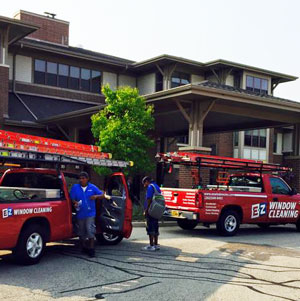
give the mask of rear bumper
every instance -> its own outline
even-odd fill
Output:
[[[177,219],[197,220],[198,220],[198,213],[193,212],[189,211],[180,210],[174,209],[166,209],[164,214],[164,218],[165,217]]]

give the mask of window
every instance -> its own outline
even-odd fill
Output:
[[[59,64],[58,71],[58,86],[64,88],[68,88],[69,69],[69,65]]]
[[[233,135],[233,140],[234,146],[238,146],[239,144],[239,132],[234,132]]]
[[[268,94],[268,80],[256,77],[246,75],[246,90],[251,91],[262,94]]]
[[[281,133],[274,133],[273,140],[273,153],[278,154],[282,154],[282,142],[283,134]]]
[[[188,84],[190,83],[190,75],[185,73],[175,72],[172,74],[171,83],[171,88],[172,88]]]
[[[272,189],[272,193],[275,194],[280,194],[287,195],[289,194],[291,190],[286,183],[285,183],[279,178],[270,178],[270,182]]]
[[[261,177],[255,176],[231,176],[229,182],[229,186],[238,186],[262,188],[262,181]]]
[[[112,196],[118,197],[122,197],[122,198],[126,197],[126,194],[124,185],[120,176],[113,176],[110,180],[108,186],[108,194]]]
[[[156,92],[164,90],[163,89],[163,75],[159,72],[157,73],[156,74],[156,90],[155,90]]]
[[[92,80],[91,78],[92,82],[91,84],[92,86],[92,92],[96,93],[100,93],[101,91],[101,72],[93,70],[92,71]]]
[[[50,174],[36,173],[7,173],[2,183],[3,188],[0,186],[0,201],[40,201],[44,199],[59,199],[63,197],[62,183],[60,179],[57,175]]]
[[[35,60],[34,73],[34,82],[38,84],[45,84],[45,78],[46,66],[46,62],[43,60]]]
[[[71,89],[75,89],[78,90],[79,88],[79,82],[80,68],[71,66],[70,69],[70,77],[69,86]]]
[[[101,93],[101,72],[96,70],[91,70],[86,68],[82,68],[74,66],[70,66],[65,64],[60,64],[53,62],[49,62],[42,60],[36,59],[34,62],[34,83],[40,84],[44,84],[52,86],[57,86],[63,88],[86,91],[86,92]]]
[[[267,135],[266,129],[263,129],[259,130],[245,131],[244,144],[246,146],[257,147],[261,148],[265,148],[266,146],[266,133]]]
[[[57,86],[57,64],[52,62],[47,62],[47,66],[46,83],[47,85],[56,86]]]

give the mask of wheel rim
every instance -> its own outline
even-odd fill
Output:
[[[232,232],[236,229],[237,225],[237,221],[235,217],[236,216],[230,215],[225,219],[225,222],[224,223],[226,231],[231,232]]]
[[[119,237],[120,236],[109,233],[104,232],[103,235],[104,239],[107,241],[112,242],[116,241]]]
[[[26,246],[27,253],[30,258],[36,258],[41,254],[43,247],[43,240],[40,234],[38,233],[32,233],[29,237],[27,241]]]

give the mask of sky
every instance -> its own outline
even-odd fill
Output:
[[[11,17],[20,9],[42,14],[46,11],[56,13],[58,19],[70,21],[70,45],[83,47],[87,49],[138,61],[164,54],[168,54],[204,62],[221,58],[232,61],[300,77],[300,20],[299,16],[300,6],[300,0],[180,0],[88,0],[84,2],[75,0],[53,0],[49,1],[23,0],[2,1],[0,15]],[[274,95],[300,102],[300,79],[292,82],[280,84],[275,90]]]

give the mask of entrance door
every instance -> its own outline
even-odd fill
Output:
[[[132,229],[132,203],[130,199],[125,177],[122,173],[115,173],[110,176],[106,189],[106,194],[112,197],[112,200],[103,199],[100,204],[99,213],[97,220],[99,224],[102,233],[103,232],[117,234],[121,234],[127,238],[130,236]]]

